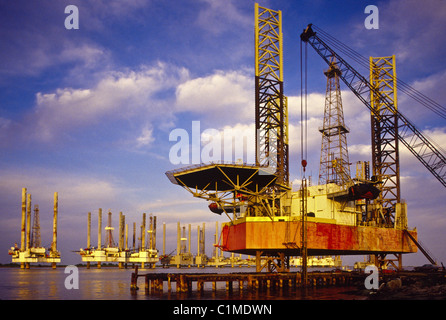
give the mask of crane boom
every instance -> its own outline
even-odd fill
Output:
[[[397,135],[399,140],[438,180],[442,185],[446,187],[446,158],[433,143],[424,135],[402,114],[390,103],[388,102],[386,97],[379,92],[371,83],[340,56],[317,35],[312,28],[310,23],[301,35],[301,41],[309,43],[329,66],[332,56],[336,58],[341,74],[340,78],[351,91],[373,112],[373,109],[369,100],[370,93],[380,97],[385,108],[380,115],[374,114],[375,119],[385,124],[389,120],[392,115],[397,117]]]

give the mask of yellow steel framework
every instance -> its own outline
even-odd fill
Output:
[[[268,167],[275,170],[278,177],[277,183],[287,185],[289,181],[288,156],[288,135],[287,131],[288,125],[287,103],[283,93],[283,46],[282,23],[282,12],[260,7],[257,3],[255,6],[255,63],[256,115],[256,165]]]
[[[380,186],[381,192],[378,197],[374,202],[376,210],[371,218],[379,225],[397,228],[407,228],[407,224],[401,221],[405,216],[404,206],[401,202],[399,162],[397,100],[397,82],[395,64],[395,55],[387,57],[370,57],[370,84],[375,90],[370,90],[371,114],[372,140],[372,165],[373,175]],[[402,254],[395,254],[395,259],[390,259],[385,253],[374,256],[375,264],[381,267],[391,264],[397,269],[401,269],[402,265]],[[398,266],[394,263],[397,262]]]
[[[400,202],[400,185],[398,139],[397,94],[395,63],[395,56],[388,57],[370,57],[370,83],[376,90],[370,90],[372,133],[372,168],[376,181],[380,184],[381,194],[375,201],[377,205],[378,210],[375,215],[374,219],[378,224],[393,227],[395,218],[396,204]]]
[[[256,49],[255,54],[256,72],[256,76],[270,76],[279,81],[283,81],[283,57],[282,50],[283,46],[282,23],[282,15],[280,10],[276,11],[262,7],[260,7],[256,2],[255,7],[255,45]]]

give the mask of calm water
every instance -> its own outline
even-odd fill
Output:
[[[301,291],[292,292],[286,291],[280,294],[276,291],[270,291],[258,293],[244,290],[240,293],[236,284],[230,296],[225,289],[225,283],[218,283],[216,293],[212,289],[212,284],[206,284],[203,294],[194,293],[188,294],[177,294],[173,283],[171,293],[167,293],[167,284],[164,285],[164,293],[155,295],[146,295],[144,288],[144,278],[139,278],[138,283],[140,289],[134,293],[130,292],[130,280],[133,269],[103,268],[99,270],[95,268],[87,269],[78,267],[79,275],[79,289],[73,289],[69,290],[65,288],[65,280],[71,273],[64,273],[65,267],[59,267],[57,269],[32,267],[26,271],[18,268],[0,268],[0,299],[5,300],[120,300],[198,300],[220,299],[239,300],[295,300],[309,299],[314,300],[360,300],[365,298],[347,293],[358,289],[353,287],[333,287],[309,289],[306,296],[302,296]],[[212,273],[253,272],[253,268],[230,268],[180,269],[172,268],[166,269],[158,268],[156,269],[140,269],[139,274],[151,273],[178,272],[207,272]]]

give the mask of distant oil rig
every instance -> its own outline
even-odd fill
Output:
[[[210,257],[205,254],[205,222],[197,227],[197,253],[194,257],[191,248],[191,241],[192,237],[191,224],[188,224],[188,231],[186,235],[186,226],[181,226],[180,222],[177,223],[177,249],[166,255],[166,224],[163,222],[163,233],[162,256],[156,248],[157,217],[150,214],[148,226],[146,224],[146,213],[143,213],[140,228],[140,237],[136,236],[136,223],[133,223],[133,243],[129,247],[129,228],[125,221],[125,214],[119,213],[118,242],[114,241],[112,221],[112,211],[108,211],[108,226],[102,227],[102,208],[98,208],[98,229],[97,246],[93,248],[91,240],[91,211],[87,216],[87,247],[76,251],[81,257],[82,262],[86,262],[87,269],[94,262],[99,270],[103,264],[118,263],[119,268],[123,268],[129,265],[140,265],[142,269],[147,268],[154,268],[156,264],[163,267],[175,267],[179,268],[186,267],[239,267],[246,266],[250,267],[255,266],[255,260],[250,257],[244,258],[240,255],[232,253],[230,257],[225,257],[220,245],[220,233],[218,221],[215,225],[213,249],[213,253]],[[56,268],[56,264],[61,262],[61,255],[57,248],[58,192],[54,193],[53,239],[50,248],[46,248],[41,245],[39,206],[34,204],[34,214],[31,220],[31,194],[27,193],[27,188],[22,188],[22,210],[21,243],[20,248],[16,243],[9,251],[13,263],[20,263],[21,268],[29,269],[32,264],[50,263],[52,268]],[[339,258],[335,265],[331,257],[315,257],[310,259],[310,265],[325,267],[342,266]],[[302,262],[295,258],[292,265],[297,266]],[[105,230],[105,244],[102,243],[102,230]]]
[[[17,244],[10,248],[9,253],[12,257],[12,263],[20,263],[22,269],[23,268],[30,269],[30,263],[51,263],[52,268],[56,268],[56,264],[61,262],[60,252],[57,249],[57,230],[58,208],[58,193],[54,192],[54,204],[53,227],[53,236],[51,246],[49,249],[41,246],[40,226],[39,209],[38,205],[34,205],[34,211],[33,226],[31,229],[31,194],[27,193],[27,188],[22,188],[21,233],[21,243],[19,248]]]
[[[166,255],[166,224],[163,223],[163,247],[161,256],[156,248],[156,227],[157,217],[149,214],[149,229],[146,228],[146,213],[143,213],[142,223],[140,227],[140,237],[136,238],[136,224],[133,222],[133,244],[129,248],[128,241],[128,227],[125,223],[125,216],[120,212],[119,237],[119,242],[117,246],[113,240],[112,213],[108,211],[108,224],[105,228],[106,234],[105,246],[102,246],[102,218],[102,210],[101,207],[98,211],[98,244],[96,248],[91,246],[91,212],[88,213],[87,248],[78,250],[83,262],[87,262],[88,269],[91,262],[97,263],[97,267],[101,269],[101,263],[118,263],[119,268],[123,268],[130,264],[135,265],[140,264],[142,268],[154,268],[158,262],[162,267],[175,267],[179,268],[186,267],[229,267],[255,266],[255,260],[250,257],[243,259],[241,254],[236,256],[233,252],[230,257],[225,257],[219,245],[220,233],[218,222],[215,223],[214,243],[212,256],[208,257],[205,252],[205,223],[197,227],[197,253],[194,257],[191,248],[191,241],[192,237],[191,224],[189,224],[186,232],[186,227],[177,222],[177,248],[170,253]],[[326,267],[340,267],[342,263],[339,257],[335,258],[329,257],[314,257],[309,260],[311,266]],[[292,264],[298,267],[302,261],[295,259]]]
[[[162,255],[159,255],[159,250],[156,249],[156,231],[157,217],[150,215],[148,230],[146,227],[146,213],[143,213],[142,223],[140,227],[140,237],[136,237],[136,223],[133,223],[133,241],[132,246],[128,246],[128,226],[125,222],[125,216],[120,212],[119,237],[119,241],[117,246],[113,240],[112,213],[108,211],[108,224],[105,228],[106,234],[105,246],[102,245],[102,209],[98,209],[98,240],[97,247],[91,246],[91,212],[88,213],[87,242],[87,247],[75,252],[80,254],[82,262],[86,262],[89,269],[92,262],[97,264],[97,268],[101,268],[101,263],[118,263],[119,268],[124,268],[129,264],[133,265],[140,264],[142,268],[154,268],[158,262],[162,267],[176,266],[177,268],[194,266],[198,267],[213,266],[211,267],[235,266],[250,266],[254,264],[253,260],[236,257],[233,255],[229,258],[223,256],[223,252],[218,245],[219,237],[218,222],[216,222],[216,231],[214,235],[215,242],[212,256],[208,257],[205,252],[205,222],[201,226],[197,226],[197,254],[194,256],[191,251],[191,224],[188,225],[188,232],[186,235],[186,226],[181,227],[180,221],[177,224],[177,248],[170,253],[166,255],[166,224],[163,222],[163,243]]]
[[[150,223],[148,231],[146,228],[146,213],[143,213],[141,229],[141,242],[139,248],[136,248],[136,223],[133,224],[133,245],[131,250],[128,245],[128,225],[125,224],[125,216],[120,211],[119,220],[119,240],[117,246],[113,239],[112,214],[109,210],[108,215],[108,224],[105,228],[106,234],[105,246],[102,245],[102,209],[98,209],[98,239],[96,248],[91,246],[91,212],[88,213],[87,246],[79,251],[83,262],[87,262],[87,268],[89,268],[91,262],[96,262],[99,269],[102,263],[118,262],[119,267],[122,268],[128,263],[140,263],[143,269],[146,264],[153,265],[158,262],[158,252],[156,249],[156,217],[149,216]],[[149,246],[146,246],[146,240],[148,240]],[[145,236],[148,232],[148,237]]]

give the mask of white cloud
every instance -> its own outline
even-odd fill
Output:
[[[325,98],[325,94],[318,93],[314,92],[307,95],[307,113],[308,117],[323,117],[324,113]],[[290,117],[295,117],[300,119],[301,114],[301,96],[288,96],[288,108]],[[302,103],[306,104],[304,100]]]
[[[200,113],[217,122],[220,126],[227,123],[251,121],[254,119],[254,97],[253,92],[254,83],[250,74],[243,71],[216,71],[211,75],[192,79],[179,85],[176,90],[176,111],[181,112],[188,111]]]
[[[372,149],[371,148],[371,144],[353,144],[355,145],[350,145],[348,146],[349,156],[363,157],[363,159],[366,159],[371,158],[371,153]]]
[[[188,77],[188,71],[183,68],[176,68],[164,63],[159,62],[154,66],[150,67],[144,66],[137,71],[129,70],[118,72],[109,72],[91,88],[60,88],[50,93],[36,93],[36,108],[29,114],[23,125],[28,135],[43,141],[50,141],[58,134],[62,132],[66,133],[73,129],[97,123],[106,119],[127,119],[143,115],[149,122],[162,115],[166,116],[173,111],[168,109],[165,103],[169,98],[159,99],[154,96],[166,90],[174,88]],[[143,132],[148,139],[147,132]]]

